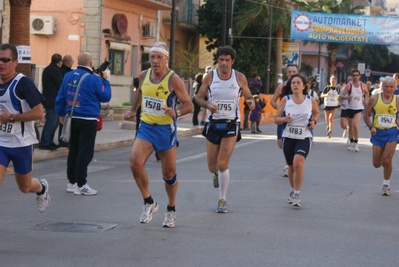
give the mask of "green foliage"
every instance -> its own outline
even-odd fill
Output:
[[[351,57],[351,61],[356,61],[366,63],[366,67],[368,67],[374,70],[379,70],[388,65],[391,61],[390,53],[387,46],[377,45],[355,45]]]
[[[176,61],[175,66],[180,72],[180,77],[189,78],[189,77],[193,78],[194,77],[196,73],[200,72],[199,66],[198,45],[193,48],[192,47],[192,40],[190,40],[187,51],[186,49],[177,49],[176,52]]]
[[[389,64],[388,64],[384,67],[381,70],[385,72],[395,73],[399,72],[399,55],[392,53],[390,53],[389,56],[391,60]]]
[[[300,73],[304,73],[307,77],[312,76],[313,72],[314,69],[312,65],[308,64],[302,62],[300,68]]]
[[[132,106],[132,102],[125,102],[121,105],[124,106]]]
[[[237,56],[233,68],[243,73],[248,77],[253,72],[258,72],[264,82],[266,78],[267,52],[268,41],[266,37],[268,34],[268,24],[265,20],[267,15],[265,6],[259,3],[255,3],[242,0],[234,0],[233,33],[233,42],[232,47],[237,51]],[[198,9],[199,26],[198,30],[200,35],[208,37],[205,42],[207,50],[210,51],[221,46],[222,30],[221,18],[223,17],[222,10],[222,5],[220,0],[206,0],[204,4]],[[247,17],[247,11],[252,13],[251,17]],[[273,66],[271,69],[274,70]]]

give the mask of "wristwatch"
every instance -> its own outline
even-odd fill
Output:
[[[7,122],[11,123],[15,123],[15,121],[13,117],[12,119],[12,114],[10,114],[9,121]]]

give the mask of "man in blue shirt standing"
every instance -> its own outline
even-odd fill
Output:
[[[64,124],[64,117],[71,112],[72,105],[79,82],[83,75],[88,74],[82,81],[79,90],[73,114],[72,115],[70,145],[67,162],[67,177],[69,182],[67,186],[67,192],[77,195],[96,195],[98,191],[91,188],[87,183],[87,168],[93,158],[98,119],[97,118],[100,114],[100,102],[109,102],[111,98],[111,88],[105,72],[101,72],[97,75],[93,73],[91,57],[89,53],[81,53],[78,57],[78,67],[76,70],[66,73],[56,99],[56,110],[60,118],[60,123]]]

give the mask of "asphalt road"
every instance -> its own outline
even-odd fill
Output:
[[[315,142],[305,165],[305,179],[302,190],[302,209],[294,208],[286,202],[289,191],[288,179],[282,177],[284,157],[275,140],[275,125],[261,125],[262,134],[254,135],[244,131],[242,140],[237,144],[229,165],[231,177],[227,200],[229,210],[227,214],[215,214],[219,191],[213,188],[210,174],[207,169],[204,139],[198,135],[180,138],[180,146],[178,150],[177,170],[179,185],[176,228],[170,229],[161,227],[167,202],[159,164],[153,155],[146,165],[153,197],[162,206],[149,224],[140,224],[139,219],[142,209],[142,198],[132,177],[128,162],[130,147],[126,147],[96,152],[94,160],[89,168],[89,184],[100,192],[97,196],[76,196],[66,193],[65,157],[37,162],[34,166],[34,177],[47,178],[50,184],[51,206],[43,215],[37,211],[34,195],[20,193],[12,175],[6,176],[0,189],[0,266],[146,266],[150,267],[159,266],[327,266],[398,266],[399,258],[398,220],[399,186],[397,181],[399,153],[395,155],[391,185],[392,197],[381,197],[382,179],[382,169],[374,169],[371,164],[371,148],[368,138],[369,133],[362,122],[360,148],[358,153],[347,151],[341,130],[335,130],[332,139],[325,138],[325,123],[319,121],[315,134]]]

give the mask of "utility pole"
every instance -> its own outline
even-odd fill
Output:
[[[233,42],[232,32],[233,24],[233,18],[234,4],[234,0],[227,0],[230,1],[229,16],[229,22],[228,39],[228,45],[231,46],[232,46]]]
[[[267,69],[266,88],[266,94],[269,94],[270,80],[270,75],[271,69],[270,63],[271,65],[271,55],[272,37],[272,25],[273,11],[272,0],[269,0],[269,27],[268,46],[268,50]]]
[[[171,22],[170,44],[169,50],[170,48],[169,55],[170,57],[169,64],[168,64],[170,69],[173,69],[174,65],[175,55],[175,33],[176,15],[176,0],[172,0]]]
[[[222,10],[222,40],[221,45],[224,46],[226,45],[226,36],[227,36],[226,32],[227,22],[226,24],[227,16],[227,0],[221,0],[223,1]]]

